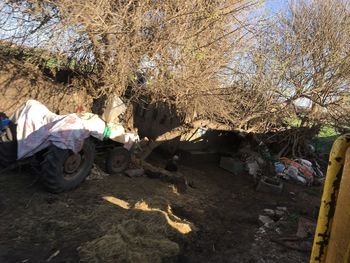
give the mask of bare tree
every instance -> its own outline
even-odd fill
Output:
[[[232,85],[227,88],[229,93],[236,93],[225,97],[227,104],[240,106],[230,112],[229,117],[235,120],[236,127],[249,131],[266,133],[275,130],[285,131],[279,136],[273,136],[274,140],[283,145],[280,154],[288,154],[302,156],[302,148],[319,130],[322,125],[348,126],[349,120],[349,101],[350,93],[349,84],[350,76],[349,67],[350,59],[349,55],[350,1],[337,1],[315,0],[310,1],[298,0],[289,2],[289,7],[286,11],[255,26],[251,49],[237,57],[235,63],[230,63],[227,67],[228,72],[232,77]],[[295,129],[290,127],[292,122],[298,125]]]
[[[299,1],[291,1],[289,11],[283,15],[279,16],[262,34],[259,42],[258,57],[265,56],[262,66],[270,80],[270,90],[276,94],[281,102],[290,105],[303,106],[307,108],[306,114],[299,115],[302,121],[301,125],[309,126],[325,123],[333,123],[344,124],[349,119],[347,98],[349,97],[350,63],[349,35],[350,30],[349,1],[329,1],[319,0],[307,1],[301,0]]]
[[[226,77],[228,65],[233,64],[238,52],[248,47],[247,36],[251,36],[251,22],[247,18],[247,13],[258,2],[243,0],[211,1],[198,0],[194,1],[165,1],[160,4],[155,1],[70,1],[66,0],[54,1],[12,1],[8,0],[3,8],[9,15],[2,24],[4,28],[14,15],[21,18],[16,20],[21,30],[12,33],[12,41],[18,44],[20,39],[26,46],[35,44],[43,50],[49,50],[61,56],[94,65],[92,72],[76,85],[84,86],[94,98],[113,93],[122,96],[127,88],[133,87],[131,100],[136,101],[147,98],[149,102],[160,101],[175,106],[178,114],[185,115],[189,119],[208,119],[240,129],[251,131],[262,131],[271,127],[264,119],[270,111],[265,109],[272,95],[246,81],[247,77],[229,84]],[[146,76],[147,83],[141,88],[136,85],[140,75]],[[32,41],[34,37],[42,41]]]
[[[97,95],[113,92],[122,95],[129,83],[135,80],[137,71],[147,74],[148,82],[148,89],[139,89],[137,94],[148,95],[155,100],[166,100],[175,104],[180,108],[196,107],[196,99],[201,93],[218,87],[217,72],[232,59],[231,50],[239,46],[239,42],[245,22],[241,21],[244,10],[253,4],[251,1],[234,0],[222,1],[165,1],[160,4],[156,1],[69,1],[65,0],[57,1],[29,1],[6,1],[12,13],[21,11],[28,18],[25,24],[28,28],[19,25],[24,35],[16,34],[16,38],[27,39],[39,31],[49,34],[47,38],[40,36],[46,43],[48,47],[54,46],[65,47],[59,51],[64,54],[74,56],[79,60],[88,59],[97,66],[98,84]],[[44,28],[50,28],[49,32],[45,32]]]
[[[213,1],[198,0],[194,1],[184,1],[176,0],[159,3],[155,1],[113,1],[109,0],[99,1],[37,0],[15,1],[4,1],[1,9],[6,15],[0,21],[2,39],[9,39],[14,43],[33,47],[33,42],[42,52],[39,57],[58,55],[61,59],[72,60],[78,65],[86,64],[89,71],[74,84],[78,87],[85,87],[94,98],[111,94],[124,95],[127,89],[131,89],[130,101],[164,102],[175,107],[178,114],[187,116],[191,122],[202,125],[212,120],[211,126],[226,125],[234,129],[260,133],[288,128],[285,120],[299,118],[303,127],[317,127],[324,123],[347,123],[349,114],[349,43],[349,2],[317,0],[309,1],[291,1],[288,12],[258,25],[250,23],[251,14],[247,15],[256,2],[239,0]],[[17,22],[18,30],[9,29],[9,21]],[[140,76],[144,77],[145,83],[140,86]],[[300,113],[300,106],[308,106]]]

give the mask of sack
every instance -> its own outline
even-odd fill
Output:
[[[123,102],[118,96],[113,96],[115,97],[112,97],[108,100],[104,111],[102,115],[102,119],[107,123],[111,123],[116,124],[120,123],[119,116],[125,113],[125,112],[127,108]]]

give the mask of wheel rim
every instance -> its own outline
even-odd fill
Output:
[[[117,155],[113,157],[112,161],[112,165],[113,169],[118,169],[124,166],[126,161],[126,159],[127,157],[123,155]]]
[[[68,179],[74,177],[76,173],[79,169],[81,165],[83,160],[83,156],[80,154],[71,154],[66,160],[64,164],[64,177]]]

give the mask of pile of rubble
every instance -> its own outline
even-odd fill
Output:
[[[262,214],[258,218],[260,226],[255,234],[252,246],[249,252],[255,262],[261,263],[284,262],[307,262],[312,245],[313,238],[313,234],[315,230],[315,222],[310,219],[296,216],[295,214],[289,213],[286,207],[277,207],[274,209],[264,209]]]
[[[277,158],[271,155],[268,147],[261,142],[258,147],[254,147],[249,144],[247,144],[243,147],[237,153],[230,156],[223,156],[220,160],[220,167],[236,175],[249,174],[253,178],[257,185],[256,190],[262,192],[281,194],[283,191],[284,185],[284,181],[290,181],[309,186],[323,184],[325,177],[320,168],[319,164],[314,160],[309,161],[301,158],[293,159],[289,159],[285,157]]]

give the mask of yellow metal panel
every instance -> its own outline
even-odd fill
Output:
[[[339,137],[334,143],[331,151],[330,156],[326,177],[317,224],[315,236],[311,255],[310,259],[310,263],[324,263],[326,258],[328,245],[329,243],[333,220],[335,212],[338,194],[343,171],[345,153],[350,144],[350,133]],[[337,261],[331,261],[335,263]]]
[[[348,148],[346,155],[344,168],[339,191],[331,232],[327,251],[326,262],[329,263],[333,262],[348,263],[349,259],[347,254],[350,242],[350,148]]]

